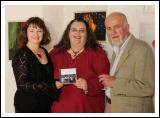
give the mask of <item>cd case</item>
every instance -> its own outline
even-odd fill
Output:
[[[65,69],[60,69],[60,81],[64,84],[71,84],[75,82],[77,78],[76,68],[69,68]]]

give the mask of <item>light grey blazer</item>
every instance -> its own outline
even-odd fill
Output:
[[[132,35],[120,59],[116,69],[115,76],[116,78],[111,89],[112,108],[112,112],[117,112],[117,113],[121,112],[126,113],[128,112],[133,113],[139,113],[137,112],[143,113],[147,113],[154,112],[153,103],[154,88],[155,70],[154,56],[151,48],[148,44],[141,40],[136,39],[133,35]],[[112,55],[111,66],[112,66],[115,58],[115,54]]]

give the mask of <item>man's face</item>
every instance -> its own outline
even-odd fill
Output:
[[[122,17],[119,15],[112,15],[114,16],[110,16],[106,19],[105,24],[106,30],[108,37],[109,40],[112,46],[116,46],[120,47],[126,39],[129,33],[129,25],[124,23]]]

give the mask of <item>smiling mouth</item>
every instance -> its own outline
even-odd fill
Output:
[[[34,40],[39,40],[39,37],[30,37]]]
[[[118,38],[118,36],[113,36],[112,39]]]
[[[76,39],[81,39],[81,37],[79,36],[72,36]]]

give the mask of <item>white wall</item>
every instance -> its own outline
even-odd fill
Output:
[[[70,20],[74,18],[74,13],[76,12],[97,11],[106,11],[107,15],[113,11],[117,11],[125,13],[128,18],[128,21],[130,25],[131,31],[138,39],[140,36],[140,24],[143,23],[154,23],[154,11],[153,11],[146,13],[144,11],[144,6],[136,5],[131,6],[125,5],[117,6],[119,5],[111,5],[113,6],[99,5],[100,6],[92,5],[83,6],[77,5],[72,5],[67,6],[59,5],[47,5],[45,6],[6,6],[6,13],[5,11],[6,18],[5,22],[6,30],[5,28],[6,34],[6,39],[2,39],[5,40],[6,49],[5,56],[6,60],[5,65],[6,65],[5,74],[6,75],[5,82],[5,97],[6,109],[5,107],[6,112],[14,112],[13,100],[15,91],[16,89],[15,81],[11,65],[11,61],[8,61],[8,30],[8,26],[7,25],[8,21],[23,21],[27,19],[32,16],[38,16],[44,18],[45,21],[51,34],[52,40],[52,41],[46,48],[49,50],[59,41],[61,37],[63,32]],[[112,52],[109,44],[107,40],[105,44],[110,48],[105,49],[107,50],[109,54],[109,59]]]
[[[64,6],[61,5],[57,6],[49,5],[51,6],[44,6],[43,9],[43,13],[45,22],[51,34],[51,37],[52,39],[50,44],[45,47],[49,50],[53,48],[53,44],[59,43],[58,42],[60,39],[64,30],[64,16],[65,16],[63,11],[64,7]]]

